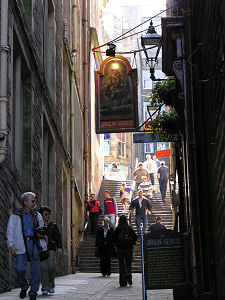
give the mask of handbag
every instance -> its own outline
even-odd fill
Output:
[[[44,250],[46,251],[41,251],[40,254],[40,261],[44,261],[44,260],[48,259],[49,255],[49,250]]]

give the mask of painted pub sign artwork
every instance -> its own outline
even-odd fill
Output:
[[[102,62],[100,70],[95,72],[96,102],[96,133],[121,132],[130,132],[137,131],[138,125],[137,95],[137,70],[131,68],[129,61],[121,56],[117,55],[114,57],[109,57]]]

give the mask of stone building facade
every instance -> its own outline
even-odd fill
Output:
[[[82,235],[82,231],[84,223],[85,202],[93,186],[98,190],[100,186],[103,173],[103,166],[99,153],[103,153],[103,138],[98,136],[93,137],[94,148],[90,144],[90,134],[93,124],[87,120],[92,100],[90,96],[91,78],[89,70],[90,64],[90,51],[89,47],[91,38],[90,19],[90,1],[68,0],[49,0],[45,1],[35,0],[0,0],[1,19],[0,38],[1,38],[0,53],[0,157],[0,221],[1,225],[0,236],[0,292],[8,290],[16,285],[13,269],[13,259],[9,254],[6,244],[6,229],[9,216],[16,208],[21,207],[20,195],[24,192],[30,190],[37,194],[37,208],[44,204],[49,205],[52,211],[52,219],[56,221],[62,234],[63,242],[63,257],[57,260],[57,275],[67,274],[76,271],[76,250]],[[96,177],[90,177],[93,167]]]

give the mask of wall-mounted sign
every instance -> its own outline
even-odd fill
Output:
[[[130,132],[137,131],[138,125],[137,91],[137,70],[131,68],[129,61],[121,56],[117,55],[114,57],[109,57],[103,61],[99,71],[95,72],[96,102],[96,133],[121,132]]]
[[[171,149],[167,149],[163,150],[159,150],[155,151],[156,157],[157,158],[167,157],[171,156]]]

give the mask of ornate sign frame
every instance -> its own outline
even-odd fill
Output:
[[[125,58],[117,54],[115,57],[109,57],[105,59],[101,65],[100,70],[95,72],[96,105],[96,133],[123,132],[134,132],[138,130],[138,116],[137,93],[137,70],[131,68],[129,61]]]

